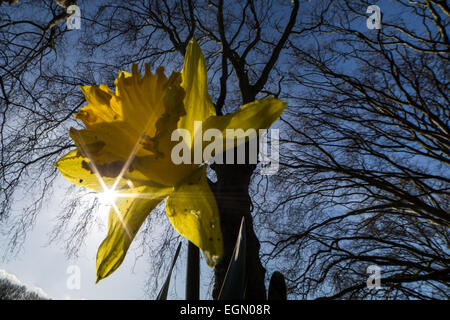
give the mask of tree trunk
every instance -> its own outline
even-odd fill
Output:
[[[264,284],[265,270],[261,263],[259,255],[260,244],[253,229],[253,220],[251,214],[251,209],[252,205],[248,190],[250,179],[256,165],[243,165],[231,164],[218,165],[216,164],[211,167],[216,172],[217,178],[217,182],[210,185],[213,191],[219,208],[224,244],[224,255],[222,261],[215,267],[215,281],[212,295],[215,300],[218,297],[233,251],[239,230],[241,219],[244,215],[246,222],[247,252],[247,273],[248,279],[245,297],[250,300],[259,299],[261,300],[266,298],[265,286]]]

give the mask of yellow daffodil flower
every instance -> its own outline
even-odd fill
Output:
[[[77,147],[61,158],[55,165],[64,177],[72,183],[95,191],[109,199],[111,207],[108,223],[108,233],[97,252],[97,281],[109,276],[120,266],[132,241],[148,215],[162,200],[166,199],[166,213],[173,227],[202,250],[209,265],[214,266],[223,253],[223,246],[218,207],[208,184],[205,165],[193,164],[175,164],[171,159],[171,150],[178,142],[171,141],[172,132],[180,128],[189,130],[192,137],[190,148],[194,139],[194,121],[202,121],[205,128],[217,128],[223,132],[227,129],[266,129],[283,113],[286,104],[278,99],[268,98],[249,103],[233,114],[218,117],[208,92],[206,66],[202,51],[196,41],[192,40],[188,46],[182,73],[175,72],[167,79],[161,66],[154,75],[146,63],[144,77],[140,75],[137,65],[133,64],[132,73],[121,71],[115,82],[115,93],[104,84],[81,87],[89,105],[80,109],[75,117],[83,122],[85,128],[80,130],[70,128],[70,135]]]

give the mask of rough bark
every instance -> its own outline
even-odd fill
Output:
[[[247,273],[248,277],[245,297],[250,300],[266,298],[265,283],[264,285],[265,270],[261,263],[259,254],[260,244],[253,227],[253,221],[251,213],[252,204],[248,191],[251,176],[256,166],[247,164],[225,164],[212,166],[217,176],[217,182],[211,185],[213,191],[215,195],[219,209],[224,243],[224,255],[222,261],[215,267],[215,281],[212,295],[215,300],[218,297],[233,251],[239,230],[241,220],[244,215],[246,222],[247,252]]]

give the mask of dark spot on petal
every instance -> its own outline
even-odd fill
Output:
[[[83,179],[79,179],[79,183],[82,183],[83,181]]]
[[[115,161],[101,165],[97,165],[98,170],[100,174],[104,177],[113,177],[111,178],[117,177],[120,173],[124,165],[124,162],[119,160],[120,161]]]
[[[87,170],[91,172],[89,173],[93,173],[93,172],[88,162],[84,160],[82,162],[82,168],[83,168]]]
[[[105,144],[103,141],[96,141],[96,142],[88,144],[87,147],[90,152],[94,154],[98,153],[104,148]],[[98,138],[96,137],[95,137],[96,139]]]

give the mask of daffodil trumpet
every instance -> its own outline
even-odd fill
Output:
[[[121,70],[115,82],[115,93],[104,84],[81,87],[89,105],[80,109],[75,117],[86,126],[81,129],[70,128],[70,136],[77,147],[60,158],[55,165],[64,177],[72,183],[95,191],[110,204],[107,235],[98,250],[96,264],[98,281],[112,274],[121,264],[132,241],[148,215],[165,198],[165,210],[174,229],[202,250],[208,264],[213,268],[223,254],[223,244],[218,207],[214,196],[209,187],[206,175],[206,164],[192,163],[174,163],[171,157],[172,151],[178,142],[171,139],[173,132],[183,128],[191,136],[184,142],[187,149],[192,150],[198,138],[196,122],[201,121],[204,130],[215,129],[222,133],[226,147],[234,147],[246,140],[239,136],[230,144],[226,145],[226,129],[232,129],[244,133],[249,129],[267,129],[282,113],[286,105],[283,101],[273,98],[261,99],[245,105],[232,114],[218,116],[208,93],[206,64],[200,47],[194,39],[188,45],[182,72],[173,72],[168,79],[160,66],[154,75],[150,70],[149,64],[145,64],[145,73],[142,77],[135,63],[132,68],[132,74]],[[201,141],[200,150],[206,146]]]

